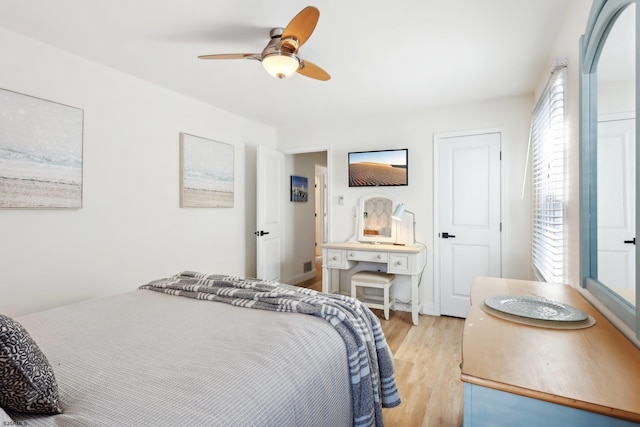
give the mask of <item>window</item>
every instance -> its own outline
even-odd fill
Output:
[[[565,265],[564,248],[564,168],[565,146],[565,123],[564,100],[566,68],[562,67],[553,72],[533,112],[531,134],[532,160],[532,263],[538,277],[546,282],[560,283],[564,282]]]

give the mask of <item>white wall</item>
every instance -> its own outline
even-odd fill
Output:
[[[287,188],[283,194],[290,194],[290,175],[302,176],[308,179],[309,193],[308,202],[294,202],[286,201],[284,211],[284,247],[285,257],[281,272],[281,278],[284,283],[296,284],[304,280],[315,277],[315,201],[316,191],[314,187],[315,171],[315,165],[326,166],[327,153],[325,151],[300,154],[290,154],[286,156],[285,166],[286,184]],[[305,263],[311,261],[312,271],[305,274],[303,267]]]
[[[597,94],[598,104],[597,108],[599,119],[604,115],[611,114],[630,113],[635,117],[635,80],[618,81],[598,82],[598,92]]]
[[[84,171],[83,208],[76,210],[0,210],[0,312],[13,316],[88,298],[131,290],[151,280],[186,270],[255,275],[255,151],[258,144],[275,147],[275,130],[75,56],[0,28],[0,88],[70,105],[84,110]],[[179,209],[179,135],[180,131],[235,145],[235,207],[227,209]]]
[[[434,262],[433,250],[435,237],[433,203],[433,138],[436,133],[494,128],[503,128],[502,203],[503,229],[503,277],[533,279],[530,264],[530,195],[521,200],[521,191],[528,139],[530,114],[532,109],[532,97],[520,96],[462,105],[458,105],[400,113],[391,116],[375,117],[303,127],[292,127],[278,130],[278,149],[284,151],[298,147],[331,145],[331,156],[329,160],[330,212],[330,241],[346,241],[354,232],[354,208],[360,196],[372,192],[371,188],[349,188],[347,177],[347,152],[352,151],[409,148],[409,186],[380,188],[373,191],[391,194],[416,213],[416,238],[427,245],[428,261],[421,287],[421,298],[428,308],[440,303],[434,300]],[[399,284],[397,299],[409,299],[409,282]],[[344,196],[344,205],[338,205],[338,196]]]

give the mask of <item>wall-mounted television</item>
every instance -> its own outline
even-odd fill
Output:
[[[349,187],[386,186],[408,186],[408,149],[393,149],[391,150],[386,150],[355,152],[348,152]]]

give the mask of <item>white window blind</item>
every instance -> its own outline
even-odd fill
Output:
[[[531,135],[532,161],[532,220],[532,263],[539,277],[547,282],[560,283],[564,282],[565,261],[564,248],[564,168],[565,146],[565,118],[564,99],[566,71],[564,67],[553,72],[546,87],[533,111]]]

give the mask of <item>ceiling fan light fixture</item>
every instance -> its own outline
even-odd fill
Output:
[[[286,27],[276,27],[271,29],[269,33],[270,39],[261,53],[246,53],[201,55],[197,58],[210,60],[247,59],[261,62],[266,71],[276,78],[281,79],[287,78],[296,72],[303,76],[321,81],[328,81],[332,77],[320,67],[308,61],[303,61],[298,55],[299,48],[306,42],[313,32],[318,21],[319,15],[318,9],[312,6],[307,6],[292,19]]]
[[[300,60],[296,55],[282,52],[276,52],[271,54],[267,55],[262,58],[262,64],[266,71],[273,76],[279,79],[287,78],[296,72],[300,66]]]

